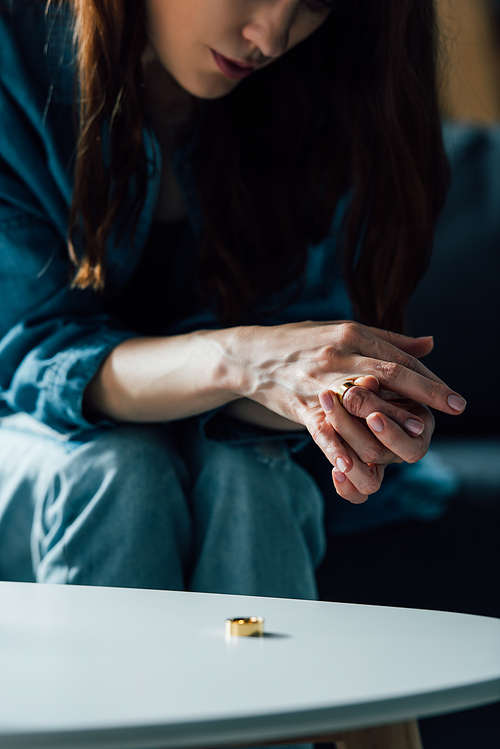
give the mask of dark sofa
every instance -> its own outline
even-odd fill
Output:
[[[327,600],[445,610],[500,617],[500,387],[495,380],[500,367],[500,126],[480,127],[449,123],[445,127],[445,137],[452,170],[452,184],[446,205],[438,225],[432,262],[410,305],[410,325],[415,335],[434,334],[435,348],[424,363],[469,401],[465,414],[457,418],[436,413],[436,429],[431,451],[456,481],[445,511],[439,518],[396,519],[391,525],[348,534],[332,535],[324,561],[317,573],[321,599]],[[447,716],[420,721],[424,749],[498,749],[500,745],[500,703]],[[344,502],[333,496],[326,501]],[[376,503],[376,495],[368,501]]]

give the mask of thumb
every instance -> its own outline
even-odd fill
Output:
[[[355,385],[365,388],[369,390],[378,395],[380,387],[378,379],[375,376],[369,375],[365,376],[360,376],[354,380]]]

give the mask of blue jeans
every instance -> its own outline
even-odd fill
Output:
[[[323,518],[323,497],[311,476],[293,461],[285,441],[262,439],[254,444],[232,444],[208,439],[200,434],[196,419],[168,425],[125,425],[85,432],[69,439],[22,413],[0,419],[0,579],[60,583],[149,588],[312,599],[317,597],[314,569],[322,559],[326,546]]]

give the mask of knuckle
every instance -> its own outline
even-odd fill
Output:
[[[381,480],[376,477],[377,476],[373,476],[363,480],[358,487],[358,491],[362,494],[366,495],[370,495],[376,492],[380,489],[381,484]]]
[[[317,365],[328,364],[332,358],[335,354],[335,350],[333,346],[329,344],[321,346],[313,356],[313,360],[314,366],[311,371],[311,375],[316,376],[316,369]]]
[[[312,438],[317,444],[322,445],[326,437],[324,428],[314,425],[307,428]]]
[[[409,370],[414,371],[418,370],[419,365],[418,361],[410,355],[403,352],[397,355],[397,363],[402,367]]]
[[[387,336],[390,343],[394,346],[398,348],[399,348],[399,344],[401,339],[400,334],[390,329],[388,329],[384,328],[384,331]]]
[[[367,464],[369,463],[380,464],[383,462],[385,455],[385,450],[381,448],[380,449],[374,446],[370,446],[360,450],[359,457],[362,462]]]
[[[377,367],[388,381],[396,381],[401,375],[403,369],[401,365],[396,362],[390,362],[382,361]]]
[[[348,390],[343,399],[343,403],[346,409],[351,415],[358,416],[362,416],[365,403],[370,394],[358,387],[353,387]]]
[[[360,332],[360,328],[359,324],[351,321],[343,322],[339,327],[339,332],[340,342],[348,346],[352,345],[356,341],[359,339]]]
[[[412,449],[406,458],[406,462],[412,464],[416,463],[423,458],[426,452],[425,448],[422,446],[417,448]]]
[[[326,420],[314,420],[307,423],[307,428],[313,439],[319,438],[320,439],[326,437],[331,431],[331,427]]]
[[[372,494],[378,491],[381,485],[383,472],[371,469],[367,472],[364,472],[356,484],[356,487],[359,493],[366,495]]]
[[[333,438],[333,431],[330,425],[326,422],[314,422],[306,426],[313,440],[323,452],[333,453],[335,450],[335,442]]]
[[[428,394],[433,401],[438,401],[442,399],[443,395],[443,387],[441,384],[429,381],[428,390]]]

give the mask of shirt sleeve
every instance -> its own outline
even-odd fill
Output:
[[[23,411],[61,432],[71,432],[92,426],[82,414],[83,391],[110,351],[123,341],[136,335],[107,313],[106,296],[89,290],[70,289],[70,283],[73,271],[66,246],[75,146],[73,104],[74,82],[70,48],[61,41],[71,39],[71,31],[59,16],[50,19],[44,12],[44,3],[30,3],[24,0],[20,3],[0,5],[0,413]],[[112,257],[109,275],[112,283],[122,282],[133,262],[129,247],[121,266]],[[139,250],[135,247],[132,254],[136,256]]]
[[[65,247],[50,228],[26,215],[9,216],[4,204],[0,210],[0,329],[3,336],[0,340],[0,399],[10,410],[26,412],[59,431],[69,432],[91,426],[82,413],[82,405],[84,390],[112,349],[135,334],[123,328],[105,312],[98,293],[69,288],[70,269]]]

